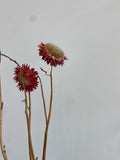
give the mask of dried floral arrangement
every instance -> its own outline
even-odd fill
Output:
[[[18,87],[20,91],[24,92],[25,100],[24,98],[25,108],[25,113],[27,125],[28,138],[29,158],[31,160],[38,160],[38,158],[39,157],[35,156],[33,147],[32,143],[31,130],[31,92],[37,89],[39,83],[40,83],[42,99],[43,101],[44,112],[45,118],[45,125],[46,123],[44,134],[44,142],[43,147],[42,160],[46,160],[46,150],[47,144],[48,130],[50,122],[52,108],[53,94],[53,84],[52,71],[54,66],[55,68],[58,64],[59,65],[63,66],[64,62],[64,60],[67,60],[67,58],[64,54],[63,50],[61,49],[57,46],[51,43],[42,43],[38,46],[39,48],[39,56],[51,67],[49,75],[44,69],[41,68],[41,69],[46,75],[50,77],[50,86],[51,84],[50,99],[49,110],[47,114],[46,108],[46,104],[43,90],[42,81],[38,73],[34,68],[29,68],[31,67],[27,64],[24,64],[20,65],[17,61],[6,55],[0,52],[0,63],[1,61],[1,57],[4,57],[8,59],[17,65],[15,69],[14,70],[14,76],[13,78],[17,84],[17,88]],[[0,144],[2,155],[4,159],[4,160],[8,160],[8,156],[6,151],[5,146],[3,143],[2,130],[2,126],[3,108],[3,104],[1,86],[1,79],[0,81]]]

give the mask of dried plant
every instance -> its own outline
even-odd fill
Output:
[[[38,158],[39,157],[35,156],[33,147],[32,143],[31,130],[31,92],[38,88],[38,83],[40,83],[42,99],[43,101],[44,112],[45,118],[45,125],[44,142],[43,147],[42,160],[46,160],[46,154],[47,142],[48,132],[51,116],[52,109],[53,95],[53,80],[52,73],[53,67],[57,67],[55,66],[60,65],[62,66],[64,64],[64,60],[68,60],[67,59],[64,55],[64,52],[60,48],[53,44],[49,43],[43,44],[45,43],[41,43],[38,47],[39,47],[39,54],[46,63],[50,65],[51,69],[49,75],[45,70],[41,68],[41,72],[42,70],[45,74],[45,75],[49,76],[50,80],[51,91],[50,94],[50,101],[48,114],[46,110],[46,105],[43,88],[42,83],[42,81],[38,73],[34,68],[29,68],[31,67],[27,64],[24,64],[20,65],[17,61],[4,54],[0,52],[0,61],[1,63],[1,58],[2,56],[8,59],[12,62],[17,65],[15,68],[14,72],[14,76],[13,78],[17,84],[17,88],[18,87],[20,91],[24,92],[25,99],[22,101],[25,102],[25,113],[27,125],[28,138],[29,158],[31,160],[38,160]],[[0,144],[2,153],[4,160],[8,160],[5,148],[5,145],[3,145],[2,132],[2,126],[3,106],[2,96],[1,85],[1,80],[0,82]]]

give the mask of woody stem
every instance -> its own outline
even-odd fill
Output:
[[[47,114],[45,101],[43,89],[41,78],[38,76],[40,83],[42,96],[43,104],[45,117],[46,123],[47,126]]]
[[[50,97],[50,101],[49,112],[47,121],[46,126],[44,138],[43,154],[42,159],[43,160],[47,159],[46,158],[46,150],[47,144],[48,130],[50,121],[52,108],[53,94],[53,86],[52,73],[52,68],[51,66],[50,77],[51,91]]]
[[[29,152],[29,156],[30,160],[35,160],[35,158],[32,144],[31,133],[31,101],[30,92],[29,95],[29,114],[28,112],[28,108],[27,104],[28,106],[27,101],[27,95],[25,90],[25,111],[27,123],[28,134],[28,138]]]
[[[18,65],[19,66],[20,66],[18,62],[15,60],[6,55],[1,53],[1,50],[0,53],[0,60],[2,55],[3,56],[7,58],[11,61]]]
[[[5,145],[3,145],[2,132],[2,123],[3,109],[3,103],[2,99],[1,86],[1,80],[0,83],[0,144],[1,150],[4,160],[8,160],[5,148]]]

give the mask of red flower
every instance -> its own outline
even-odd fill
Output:
[[[57,46],[53,44],[49,43],[43,44],[45,43],[41,43],[38,47],[39,47],[39,55],[43,57],[41,58],[48,63],[46,64],[51,64],[49,65],[57,67],[55,66],[60,65],[62,66],[64,64],[64,60],[67,60],[67,57],[64,56],[64,52]]]
[[[37,71],[34,70],[34,68],[31,68],[31,70],[29,65],[22,64],[22,67],[18,66],[15,68],[14,77],[15,82],[16,80],[17,86],[21,92],[22,91],[24,90],[24,89],[29,92],[35,90],[38,85],[38,80],[37,82],[38,78],[38,74]]]

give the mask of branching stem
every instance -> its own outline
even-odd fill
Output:
[[[6,55],[2,53],[1,52],[0,50],[0,59],[1,61],[1,56],[3,56],[9,59],[9,60],[13,62],[19,66],[20,66],[18,62],[15,60]]]
[[[28,133],[28,138],[29,152],[29,156],[30,160],[35,160],[35,157],[32,144],[31,133],[31,99],[30,92],[28,93],[29,95],[29,110],[28,108],[27,97],[26,90],[25,92],[25,111],[27,123]]]
[[[38,76],[40,83],[42,96],[43,104],[45,117],[46,123],[47,126],[47,114],[45,101],[43,89],[41,78]]]
[[[52,73],[52,68],[51,66],[50,77],[51,91],[50,97],[50,101],[49,112],[47,121],[46,126],[44,138],[43,154],[42,159],[43,160],[47,159],[46,158],[46,150],[47,144],[48,130],[50,121],[52,108],[53,92],[53,86]]]

